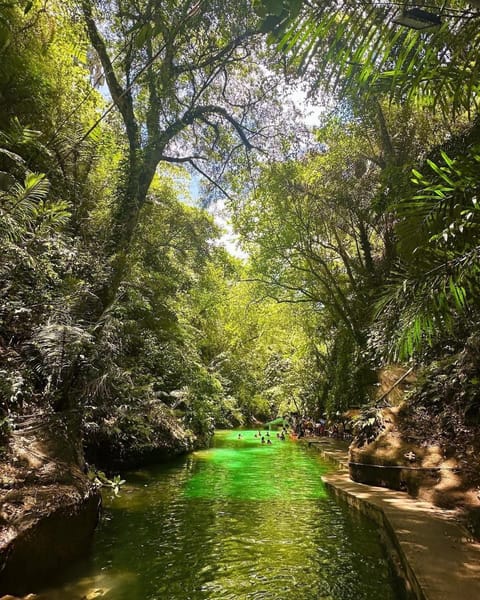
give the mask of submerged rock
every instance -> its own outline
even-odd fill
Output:
[[[85,597],[85,600],[94,600],[100,598],[105,595],[106,591],[107,590],[99,589],[95,589],[87,594]]]

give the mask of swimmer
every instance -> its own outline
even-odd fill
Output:
[[[238,435],[238,439],[242,439],[242,435],[239,433]]]
[[[265,439],[262,435],[261,442],[263,445],[265,443]]]
[[[272,441],[269,439],[268,438],[267,443],[268,445],[272,445]]]

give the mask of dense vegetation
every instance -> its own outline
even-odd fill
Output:
[[[332,3],[267,0],[263,2],[166,2],[25,0],[0,5],[0,420],[5,438],[19,415],[71,411],[81,415],[84,437],[95,458],[108,446],[117,456],[136,446],[141,452],[163,430],[187,447],[206,441],[214,428],[271,418],[290,410],[316,417],[374,401],[379,369],[393,362],[427,364],[440,358],[452,362],[467,344],[478,344],[480,131],[478,114],[479,58],[478,8],[463,2],[436,3],[444,24],[428,32],[408,29],[392,20],[399,8],[381,3]],[[245,258],[232,257],[222,245],[222,232],[209,210],[220,202],[228,212]],[[322,110],[314,127],[307,128],[290,93],[301,86]],[[458,405],[473,423],[480,408],[478,373],[470,368],[466,395]]]

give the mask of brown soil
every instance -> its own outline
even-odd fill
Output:
[[[414,496],[427,500],[440,507],[459,511],[473,535],[480,539],[480,422],[480,340],[473,335],[468,341],[463,352],[433,364],[419,376],[416,387],[410,394],[398,393],[396,398],[387,398],[392,406],[382,409],[383,427],[371,444],[361,445],[354,441],[350,449],[350,460],[361,465],[351,465],[351,475],[354,480],[395,489],[404,489]],[[387,389],[390,381],[382,387]]]

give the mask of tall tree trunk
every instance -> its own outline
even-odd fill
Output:
[[[128,257],[142,210],[146,202],[150,186],[154,177],[157,163],[154,158],[144,151],[138,150],[131,150],[128,162],[125,167],[125,184],[119,188],[117,206],[112,218],[112,231],[108,247],[108,254],[110,258],[111,274],[99,294],[103,313],[110,308],[117,298],[119,290],[127,272],[128,266]]]

